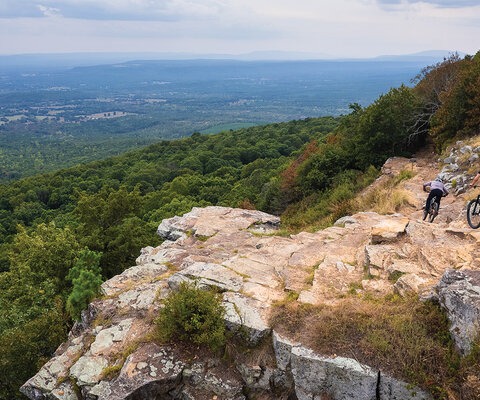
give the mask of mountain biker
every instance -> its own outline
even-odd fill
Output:
[[[473,179],[469,186],[471,187],[475,186],[475,185],[480,179],[480,170]]]
[[[427,187],[430,187],[429,195],[426,201],[425,207],[423,215],[423,220],[425,220],[427,215],[430,208],[430,204],[433,198],[436,197],[440,209],[440,202],[441,198],[448,195],[449,193],[445,186],[441,177],[437,176],[434,181],[425,182],[423,185],[423,190],[427,192]]]

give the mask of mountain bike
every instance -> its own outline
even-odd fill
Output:
[[[471,228],[476,229],[480,227],[480,194],[479,194],[476,199],[471,200],[468,204],[467,207],[467,221]]]
[[[423,220],[425,220],[428,215],[428,220],[430,223],[434,221],[435,217],[438,215],[439,205],[437,198],[437,196],[433,197],[430,203],[430,207],[428,211],[424,211],[424,215]]]

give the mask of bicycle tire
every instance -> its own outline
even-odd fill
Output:
[[[476,200],[472,200],[468,203],[467,210],[467,219],[468,223],[471,228],[476,229],[480,227],[480,204],[476,202],[478,201],[475,199]]]
[[[432,223],[437,215],[438,215],[438,204],[435,197],[435,199],[432,199],[432,204],[431,202],[430,210],[428,218],[429,218],[429,222]]]

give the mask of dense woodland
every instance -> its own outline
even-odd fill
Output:
[[[351,200],[357,192],[377,176],[377,171],[389,156],[410,154],[428,141],[433,141],[439,151],[457,138],[478,134],[480,125],[480,54],[462,59],[454,55],[438,64],[424,69],[419,75],[413,88],[404,86],[393,88],[366,107],[352,103],[350,114],[340,117],[312,118],[208,135],[194,134],[188,138],[161,142],[115,157],[17,181],[0,186],[0,353],[0,399],[21,398],[18,387],[36,372],[65,338],[68,330],[92,298],[97,295],[100,283],[132,265],[142,247],[160,243],[154,232],[162,219],[190,211],[193,206],[219,205],[259,209],[282,216],[284,229],[293,230],[319,228],[352,211]]]
[[[323,116],[337,116],[347,113],[349,103],[356,102],[365,107],[391,87],[408,81],[425,65],[423,61],[286,61],[186,60],[166,60],[140,61],[69,68],[57,66],[53,68],[38,68],[34,62],[26,66],[8,67],[8,61],[0,57],[0,183],[42,173],[50,172],[87,162],[99,160],[160,141],[190,136],[194,132],[218,133],[223,130]]]

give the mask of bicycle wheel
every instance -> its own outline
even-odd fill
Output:
[[[436,199],[433,199],[431,203],[430,211],[429,214],[428,219],[429,217],[429,222],[432,223],[437,215],[438,215],[438,209],[439,207],[437,202]]]
[[[476,201],[478,200],[472,200],[468,203],[467,210],[467,221],[471,228],[476,229],[480,227],[480,204]]]

